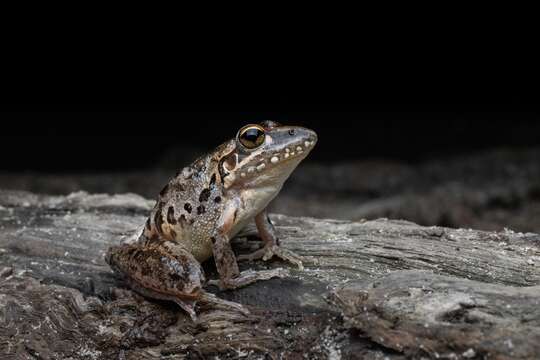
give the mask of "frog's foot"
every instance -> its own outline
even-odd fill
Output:
[[[279,246],[279,240],[275,229],[270,219],[267,214],[266,210],[264,210],[255,217],[255,223],[260,236],[264,244],[262,248],[250,254],[238,256],[238,260],[249,260],[251,261],[259,259],[266,261],[275,256],[285,261],[287,261],[297,266],[299,270],[303,270],[302,258],[294,253]]]
[[[224,310],[231,310],[239,312],[246,316],[250,314],[249,310],[242,305],[238,303],[222,299],[213,294],[206,292],[202,292],[200,298],[200,302],[204,304],[208,304],[210,306],[214,308],[218,308]]]
[[[254,271],[249,270],[241,272],[237,277],[225,279],[213,280],[209,280],[207,284],[218,286],[221,290],[234,289],[246,286],[258,281],[267,280],[274,278],[284,278],[289,276],[289,273],[286,269],[278,268],[277,269]]]
[[[191,301],[182,299],[174,298],[168,298],[174,302],[186,312],[190,317],[193,322],[197,322],[197,316],[195,310],[196,301]]]
[[[303,270],[302,257],[298,255],[291,251],[284,249],[277,245],[265,245],[264,247],[250,254],[239,255],[237,258],[240,262],[245,260],[250,261],[261,259],[266,262],[275,256],[285,261],[287,261],[297,266],[299,270]]]

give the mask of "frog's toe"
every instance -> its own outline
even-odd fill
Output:
[[[265,247],[254,252],[253,253],[240,255],[237,257],[238,261],[252,261],[260,259],[267,261],[271,259],[275,256],[283,260],[291,263],[297,266],[299,270],[304,270],[303,263],[302,264],[303,259],[302,257],[289,250],[284,249],[276,245]]]
[[[219,287],[220,285],[220,280],[218,279],[210,279],[205,283],[208,285]]]
[[[268,280],[272,278],[284,278],[289,276],[290,275],[288,270],[283,268],[276,268],[274,269],[267,270],[251,271],[246,271],[241,273],[241,276],[243,276],[247,278],[250,277],[256,278],[258,281],[263,280]]]
[[[206,285],[214,286],[220,288],[218,289],[222,291],[228,289],[220,279],[211,279],[207,281]]]
[[[266,250],[266,252],[262,258],[265,262],[275,256],[283,260],[291,263],[297,266],[299,270],[303,270],[302,257],[289,250],[281,248],[280,246],[273,246]]]
[[[225,300],[220,298],[215,295],[210,293],[204,292],[201,296],[200,300],[202,303],[206,303],[215,308],[226,310],[233,310],[241,313],[246,316],[250,315],[250,311],[241,304],[234,302]]]
[[[195,310],[195,306],[196,302],[194,301],[187,300],[181,299],[176,299],[173,301],[185,311],[187,312],[193,322],[197,322],[197,316]]]
[[[268,270],[259,270],[257,271],[249,270],[241,272],[237,277],[225,279],[219,281],[219,286],[221,290],[230,290],[240,288],[251,284],[258,281],[268,280],[274,278],[284,278],[289,276],[289,273],[287,269],[279,268]]]
[[[267,251],[267,248],[262,248],[260,249],[255,251],[249,254],[244,254],[237,256],[237,260],[240,261],[253,261],[258,260],[262,258],[266,255]]]

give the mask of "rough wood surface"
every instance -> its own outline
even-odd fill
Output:
[[[221,358],[315,358],[400,359],[418,354],[371,335],[366,329],[355,330],[350,321],[342,322],[342,311],[348,320],[351,309],[347,301],[335,301],[334,293],[348,284],[357,286],[356,281],[363,281],[368,291],[373,283],[386,276],[402,276],[402,285],[417,288],[417,273],[402,270],[427,270],[439,275],[452,276],[457,292],[462,291],[461,279],[470,279],[484,284],[518,308],[531,309],[529,301],[538,301],[537,287],[521,288],[540,284],[540,236],[532,233],[490,232],[419,226],[409,222],[383,220],[355,222],[272,216],[284,246],[306,257],[304,272],[291,268],[291,278],[268,280],[236,291],[220,292],[210,287],[218,296],[245,304],[253,313],[248,317],[216,309],[199,309],[200,318],[195,324],[174,304],[147,300],[129,291],[121,280],[115,277],[103,260],[104,251],[142,225],[153,202],[132,194],[111,196],[77,193],[66,196],[46,196],[22,192],[0,191],[0,358],[103,359],[205,358],[218,354]],[[237,253],[247,252],[258,244],[251,228],[233,242]],[[435,350],[451,347],[444,333],[435,332],[430,339]],[[242,269],[289,266],[278,261],[242,263]],[[519,328],[519,310],[500,315]],[[463,291],[471,297],[484,296],[479,287],[472,286]],[[530,311],[528,321],[533,328],[538,323],[538,312]],[[210,277],[216,276],[214,267],[209,261],[204,267]],[[529,352],[513,353],[519,355],[538,350],[529,344]],[[475,322],[464,324],[475,332]],[[501,329],[501,322],[493,324],[493,329]],[[438,277],[432,279],[437,293]],[[436,356],[427,351],[423,356]],[[526,293],[528,301],[519,296]]]
[[[419,271],[400,271],[373,281],[354,281],[335,292],[336,301],[343,309],[347,325],[363,332],[371,339],[386,347],[413,357],[425,357],[456,359],[478,358],[483,359],[536,359],[540,357],[540,286],[522,288],[484,283]]]

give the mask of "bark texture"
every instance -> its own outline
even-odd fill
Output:
[[[492,284],[445,276],[423,271],[402,271],[393,273],[375,281],[356,281],[348,284],[335,293],[335,299],[343,310],[347,326],[361,331],[371,339],[384,346],[412,357],[421,357],[457,359],[475,358],[482,359],[535,359],[540,357],[540,286],[521,288]]]
[[[252,311],[250,316],[209,308],[199,308],[199,319],[195,324],[175,304],[148,300],[133,293],[110,270],[102,258],[107,247],[132,234],[143,224],[153,202],[136,195],[91,195],[81,192],[65,196],[51,196],[12,191],[0,191],[0,358],[103,359],[207,358],[216,355],[222,358],[311,358],[398,359],[423,357],[527,359],[539,357],[540,243],[540,236],[532,233],[492,232],[419,226],[405,221],[376,220],[355,222],[272,215],[283,246],[305,257],[305,270],[301,272],[291,267],[291,277],[260,282],[240,290],[221,292],[212,287],[207,288],[222,298],[243,303]],[[249,253],[260,243],[253,235],[253,228],[249,228],[233,241],[237,253]],[[289,266],[276,260],[268,262],[241,263],[241,269],[262,269]],[[203,264],[209,278],[217,276],[212,262]]]

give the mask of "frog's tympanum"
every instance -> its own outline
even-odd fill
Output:
[[[262,259],[267,260],[275,256],[293,263],[302,268],[301,258],[293,253],[281,248],[273,226],[266,212],[267,205],[276,196],[291,173],[310,151],[317,141],[317,134],[309,129],[293,126],[283,126],[273,121],[266,121],[258,125],[247,125],[240,129],[236,137],[221,145],[211,153],[198,159],[190,166],[183,169],[163,188],[142,232],[137,241],[112,247],[107,251],[106,260],[113,269],[124,277],[132,289],[148,297],[174,301],[195,318],[194,306],[197,301],[235,307],[243,309],[240,305],[221,300],[201,289],[207,283],[200,263],[214,256],[220,280],[207,282],[218,285],[221,289],[234,289],[261,280],[286,276],[287,272],[280,268],[268,270],[240,272],[237,261]],[[254,253],[236,257],[229,241],[253,218],[264,245]]]

